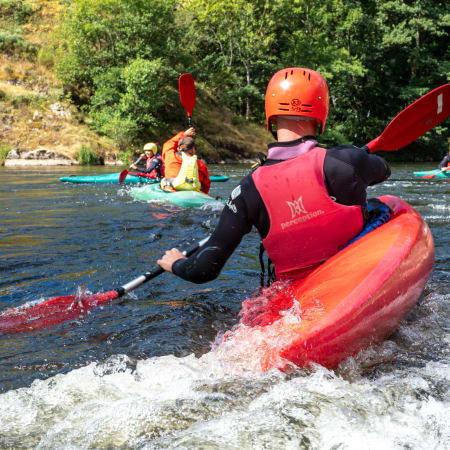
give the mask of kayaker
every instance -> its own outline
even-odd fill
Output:
[[[448,154],[444,156],[444,157],[440,163],[439,165],[439,169],[443,169],[450,165],[450,149],[448,153]]]
[[[141,154],[139,159],[145,161],[145,169],[139,169],[136,164],[132,164],[130,167],[140,173],[148,174],[149,178],[162,178],[164,175],[164,167],[161,156],[158,152],[156,143],[146,143],[143,148],[144,152]]]
[[[180,132],[163,144],[162,157],[165,167],[165,177],[161,182],[161,188],[168,191],[185,190],[197,190],[207,194],[210,188],[211,182],[208,170],[205,164],[196,156],[195,139],[195,129],[192,127],[184,131]]]
[[[197,283],[207,282],[217,277],[227,260],[245,235],[255,226],[261,236],[264,247],[274,265],[277,279],[298,278],[304,277],[346,245],[352,238],[359,234],[368,218],[366,188],[386,180],[390,175],[390,168],[384,159],[351,145],[340,146],[328,149],[318,146],[316,135],[319,126],[323,134],[329,109],[329,96],[327,84],[318,72],[304,68],[288,68],[277,72],[269,82],[266,94],[266,117],[268,131],[275,123],[277,142],[269,143],[267,157],[243,179],[232,192],[221,214],[218,224],[208,241],[195,253],[187,259],[177,248],[167,251],[157,263],[164,269],[186,280]]]

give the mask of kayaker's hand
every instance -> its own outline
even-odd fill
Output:
[[[196,128],[192,127],[190,128],[185,131],[184,132],[184,136],[195,136],[195,129]]]
[[[186,257],[184,254],[177,249],[176,248],[172,248],[171,250],[166,251],[163,257],[157,261],[157,264],[166,271],[171,272],[172,272],[172,267],[173,263],[180,259],[185,259]]]
[[[135,169],[137,169],[137,166],[134,164],[133,163],[130,167],[130,168]]]

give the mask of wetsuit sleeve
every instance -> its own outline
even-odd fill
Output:
[[[366,192],[367,186],[371,186],[383,182],[390,176],[391,172],[388,163],[382,158],[376,155],[370,154],[355,146],[341,146],[328,149],[324,161],[324,174],[327,190],[330,196],[335,198],[337,203],[348,205],[366,205]]]
[[[210,190],[211,182],[208,170],[205,164],[200,160],[198,160],[199,177],[201,185],[201,189],[204,193],[208,194],[209,190]]]
[[[442,160],[439,165],[439,169],[443,169],[445,167],[449,164],[450,164],[450,155],[446,155]]]
[[[253,219],[247,205],[252,202],[252,191],[248,197],[244,180],[233,191],[222,212],[217,226],[208,241],[194,254],[188,258],[179,260],[174,263],[172,269],[174,274],[188,281],[200,284],[215,279],[220,273],[224,265],[241,241],[244,235],[250,232],[253,224]]]

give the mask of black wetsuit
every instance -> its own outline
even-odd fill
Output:
[[[158,178],[162,178],[161,170],[162,166],[162,160],[157,156],[152,159],[152,160],[149,167],[148,168],[140,169],[136,170],[140,173],[144,173],[146,174],[150,173],[154,170],[156,170],[156,173]]]
[[[439,169],[443,169],[444,168],[449,164],[450,164],[450,154],[447,154],[442,160],[439,165]]]
[[[219,274],[227,260],[239,244],[245,234],[249,233],[254,225],[263,239],[267,236],[270,226],[269,216],[262,199],[256,188],[251,173],[242,179],[238,187],[234,189],[221,214],[218,224],[208,241],[194,254],[186,259],[180,259],[174,263],[172,269],[174,274],[186,280],[196,283],[203,283],[215,279]],[[327,150],[324,162],[324,177],[327,190],[331,198],[342,205],[360,205],[364,210],[366,203],[366,187],[385,181],[390,175],[390,168],[384,159],[375,155],[368,154],[359,148],[352,146],[340,146]],[[271,146],[290,145],[297,144],[298,140],[287,143],[277,143],[269,144],[269,151]],[[263,164],[268,165],[276,164],[282,161],[267,159]]]

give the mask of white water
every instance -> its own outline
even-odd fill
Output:
[[[442,319],[450,296],[432,293],[415,310],[415,316],[402,326],[394,338],[343,362],[336,371],[329,371],[319,366],[286,374],[274,370],[264,373],[245,370],[246,360],[231,357],[227,360],[212,351],[198,358],[192,355],[182,358],[171,356],[157,357],[135,362],[120,354],[103,364],[92,363],[82,368],[44,380],[35,380],[30,387],[13,390],[0,395],[0,448],[77,449],[143,448],[292,449],[304,448],[323,449],[450,449],[450,409],[448,343],[449,337]],[[424,358],[428,353],[439,357],[434,359]]]

